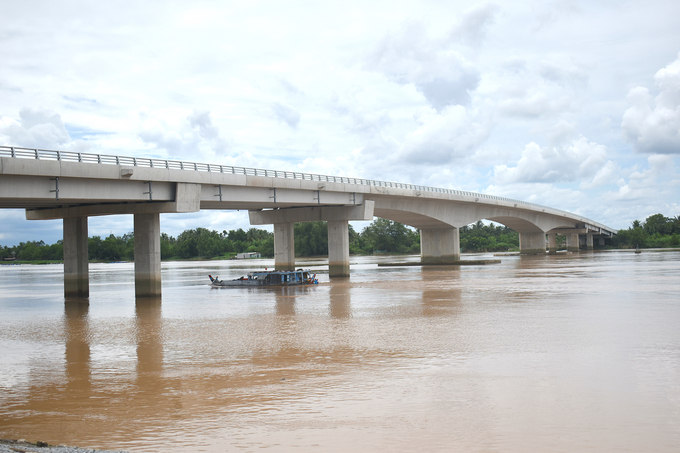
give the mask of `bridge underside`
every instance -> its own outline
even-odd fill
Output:
[[[551,254],[556,252],[556,234],[567,236],[568,250],[574,252],[580,250],[581,238],[585,238],[585,248],[592,250],[595,237],[602,239],[611,235],[604,234],[597,228],[569,219],[500,207],[457,203],[443,206],[426,200],[400,202],[396,200],[383,201],[378,197],[369,197],[376,201],[375,215],[417,228],[421,234],[421,261],[425,263],[444,262],[454,262],[460,260],[459,228],[483,220],[487,220],[498,223],[518,232],[520,236],[520,254],[541,254],[546,252],[546,245]]]

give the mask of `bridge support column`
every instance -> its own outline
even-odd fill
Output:
[[[557,252],[557,236],[555,233],[552,233],[548,234],[548,250],[549,254],[556,254]]]
[[[541,232],[537,233],[519,233],[520,250],[520,254],[545,254],[546,246],[545,233]]]
[[[64,265],[64,295],[67,297],[89,297],[88,225],[88,217],[67,217],[63,219],[63,243]]]
[[[294,230],[294,222],[287,222],[285,223],[274,223],[274,240],[275,262],[275,270],[294,270],[295,268]]]
[[[578,252],[579,250],[579,234],[576,233],[566,234],[567,250],[567,251],[572,252]]]
[[[362,205],[344,206],[304,207],[275,210],[249,211],[250,225],[274,224],[274,232],[275,270],[295,270],[294,223],[324,221],[328,222],[329,258],[329,273],[330,277],[349,276],[349,220],[373,220],[374,203],[372,200],[366,200]]]
[[[460,234],[458,228],[452,227],[453,228],[429,229],[420,230],[421,252],[421,263],[436,263],[445,264],[460,261]]]
[[[151,214],[134,214],[134,238],[135,282],[135,293],[137,297],[152,297],[161,295],[161,265],[160,242],[160,213],[153,213]]]
[[[598,240],[598,242],[600,246],[604,246],[605,245],[605,241],[604,237],[599,237]]]
[[[594,248],[593,233],[587,233],[586,236],[586,248],[591,251],[595,249]]]
[[[349,224],[347,220],[330,220],[327,222],[328,230],[329,269],[329,277],[347,277],[350,275],[349,254]]]

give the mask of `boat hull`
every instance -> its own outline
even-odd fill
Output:
[[[279,271],[251,272],[247,277],[242,277],[238,279],[222,281],[209,275],[213,287],[250,287],[273,286],[300,286],[318,284],[318,280],[316,279],[316,275],[306,270],[299,269],[296,271]]]

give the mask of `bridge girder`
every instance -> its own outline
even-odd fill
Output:
[[[448,228],[452,227],[460,228],[481,220],[490,220],[504,225],[520,233],[545,233],[555,229],[572,229],[577,227],[578,223],[573,220],[540,212],[528,211],[484,204],[477,204],[449,202],[438,200],[419,200],[376,197],[370,196],[375,202],[374,212],[376,216],[399,222],[420,229]]]

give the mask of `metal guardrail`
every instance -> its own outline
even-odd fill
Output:
[[[300,172],[263,169],[191,162],[150,158],[131,157],[64,151],[59,151],[30,148],[5,146],[0,145],[0,156],[28,159],[115,165],[178,170],[210,172],[244,175],[338,183],[405,189],[470,197],[507,202],[519,206],[546,211],[546,209],[575,217],[573,213],[532,203],[496,196],[478,193],[410,184],[367,179],[323,175]],[[585,218],[579,218],[582,221],[603,227],[604,226]]]

